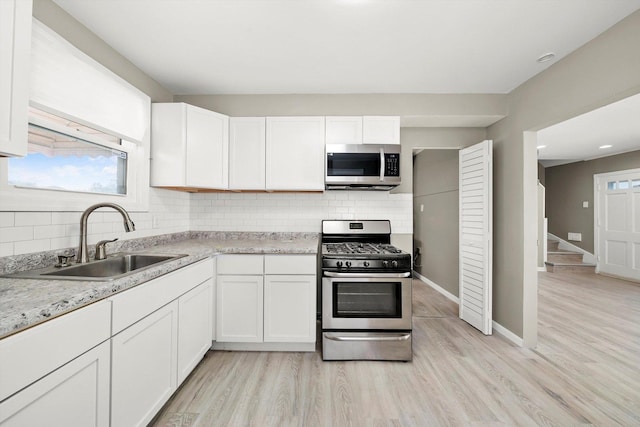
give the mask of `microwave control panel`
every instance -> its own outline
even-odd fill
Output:
[[[385,154],[385,176],[400,176],[399,163],[400,163],[399,154],[394,153],[392,154]]]

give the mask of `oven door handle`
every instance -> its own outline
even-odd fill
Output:
[[[385,174],[385,156],[384,149],[380,147],[380,176],[379,178],[380,182],[384,182]]]
[[[344,336],[336,335],[329,333],[325,333],[324,336],[328,339],[334,341],[405,341],[411,338],[411,334],[410,333],[394,335],[392,336]]]
[[[325,277],[346,278],[407,278],[411,276],[411,272],[397,273],[345,273],[325,271],[323,274]]]

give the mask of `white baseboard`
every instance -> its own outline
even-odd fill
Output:
[[[446,297],[450,300],[458,304],[459,304],[459,298],[449,292],[434,282],[428,279],[415,271],[413,271],[414,277],[415,277]]]
[[[583,263],[593,264],[597,264],[595,255],[581,248],[566,241],[551,233],[547,234],[552,238],[549,240],[554,240],[559,242],[558,249],[565,250],[580,253],[583,255]]]
[[[421,281],[446,297],[450,300],[458,304],[459,304],[459,298],[449,292],[434,282],[428,279],[415,271],[413,271],[414,277],[419,279]],[[493,330],[503,336],[508,340],[512,342],[519,347],[523,347],[523,339],[519,337],[515,334],[495,321],[492,321],[492,326]]]
[[[539,272],[546,272],[547,270],[546,271],[546,266],[544,267],[538,267],[537,270]]]
[[[492,326],[493,330],[512,342],[519,347],[523,347],[523,343],[524,343],[523,339],[519,337],[515,334],[506,328],[495,321],[492,321]]]

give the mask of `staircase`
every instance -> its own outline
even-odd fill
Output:
[[[547,260],[545,263],[547,272],[565,272],[567,271],[579,273],[586,273],[595,274],[595,264],[582,263],[583,255],[580,253],[562,250],[558,249],[559,241],[549,240],[547,242]]]

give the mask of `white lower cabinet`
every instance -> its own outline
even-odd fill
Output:
[[[217,339],[213,349],[238,350],[315,351],[316,331],[316,255],[223,255],[217,258],[218,267],[217,286]]]
[[[227,275],[217,277],[217,305],[216,309],[217,321],[217,330],[216,337],[218,342],[263,342],[263,277],[250,275]]]
[[[115,331],[121,331],[112,337],[111,426],[139,426],[148,424],[198,363],[211,346],[213,262],[208,259],[172,272],[111,298],[113,305],[113,325]]]
[[[72,427],[109,427],[110,342],[106,341],[71,361],[4,401],[0,405],[0,424],[4,427],[44,426],[49,425]],[[45,354],[47,349],[39,349]]]
[[[182,383],[190,373],[199,363],[211,346],[212,342],[212,293],[213,279],[210,279],[179,298],[178,303],[178,351],[177,364],[178,384]]]
[[[144,426],[148,424],[209,350],[212,341],[215,265],[213,259],[206,259],[176,270],[120,293],[0,340],[0,426],[33,426],[50,425],[70,427]]]
[[[137,426],[146,425],[162,407],[177,388],[177,363],[178,302],[174,301],[136,323],[112,338],[112,399],[111,422],[113,426]]]
[[[315,342],[316,336],[315,330],[316,322],[315,304],[316,288],[316,276],[312,275],[301,276],[297,275],[266,275],[264,285],[264,342]]]

